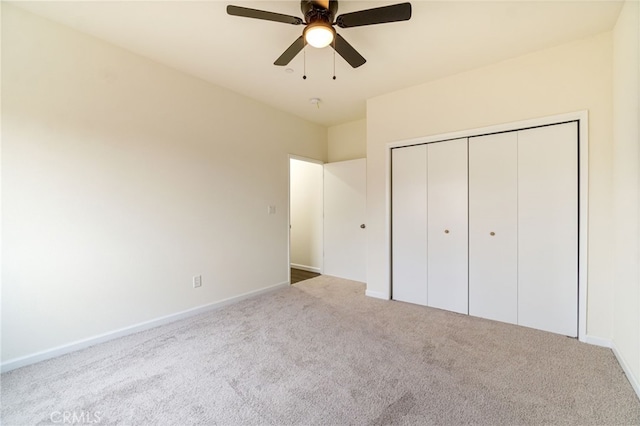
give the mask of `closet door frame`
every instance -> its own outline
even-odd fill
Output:
[[[385,238],[388,251],[389,271],[392,271],[391,250],[391,200],[391,149],[396,148],[462,138],[467,138],[503,132],[514,131],[575,121],[578,125],[578,177],[579,181],[578,220],[579,229],[578,237],[578,338],[581,342],[600,344],[601,339],[591,338],[587,335],[587,316],[588,270],[587,266],[588,240],[588,127],[588,110],[575,112],[495,125],[486,127],[391,142],[387,143],[385,148],[386,164],[386,205]],[[392,293],[392,281],[391,272],[387,277],[387,294],[371,293],[367,291],[367,295],[380,298],[389,299]]]

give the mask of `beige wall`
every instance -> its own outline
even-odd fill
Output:
[[[2,11],[2,251],[2,362],[155,318],[287,282],[288,179],[289,153],[326,161],[326,129],[176,71],[5,4]],[[204,286],[193,290],[191,278],[201,273]],[[276,206],[276,214],[267,214],[269,205]]]
[[[385,145],[391,142],[583,110],[589,110],[589,233],[587,334],[610,340],[612,331],[612,249],[611,221],[612,103],[612,41],[610,32],[587,39],[549,49],[378,97],[369,100],[367,106],[367,213],[368,247],[367,292],[381,296],[389,295],[389,249],[385,234],[389,223],[388,210]]]
[[[366,119],[354,121],[330,127],[328,128],[328,162],[334,162],[365,158],[366,156],[366,145],[367,141],[366,134]]]
[[[613,191],[614,272],[613,342],[620,357],[635,379],[636,390],[640,393],[640,313],[640,247],[639,210],[640,184],[640,111],[639,106],[640,92],[639,88],[640,74],[640,9],[638,1],[626,1],[613,33],[613,108],[614,112],[613,129],[614,140],[613,153]]]

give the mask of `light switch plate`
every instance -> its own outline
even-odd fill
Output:
[[[197,288],[202,286],[202,276],[200,275],[193,277],[193,288]]]

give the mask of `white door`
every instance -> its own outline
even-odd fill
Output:
[[[392,298],[395,300],[427,305],[427,145],[422,145],[392,149]]]
[[[516,324],[518,320],[517,314],[518,298],[518,262],[517,219],[518,215],[517,186],[517,131],[498,134],[469,138],[469,314],[490,319]]]
[[[366,209],[366,159],[361,159],[324,164],[324,274],[362,282],[366,282],[366,232],[365,225]]]
[[[574,337],[577,336],[578,270],[578,181],[577,122],[518,131],[518,324]]]
[[[427,176],[428,210],[427,216],[428,228],[427,262],[428,266],[427,290],[428,306],[444,309],[464,314],[468,314],[468,210],[467,201],[468,197],[467,180],[467,138],[428,144]]]

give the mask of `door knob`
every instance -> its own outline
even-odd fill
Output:
[[[446,234],[448,234],[450,231],[447,229],[445,229],[444,232]]]
[[[366,225],[365,224],[361,224],[360,227],[360,228],[365,229],[366,227]]]
[[[495,236],[495,232],[491,231],[493,232],[490,232],[490,234],[491,236]]]

